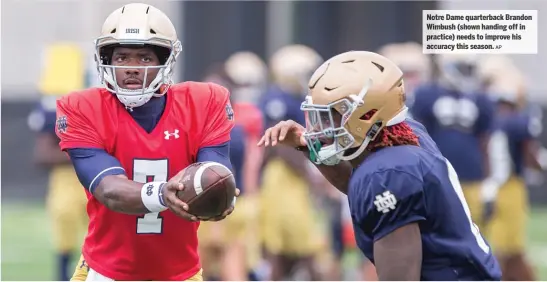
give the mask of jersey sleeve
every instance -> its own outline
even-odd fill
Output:
[[[104,143],[100,137],[96,129],[93,125],[96,122],[90,114],[85,114],[90,109],[85,109],[86,105],[82,107],[79,106],[76,101],[77,97],[70,97],[70,95],[57,101],[57,116],[55,128],[55,132],[60,139],[60,146],[63,151],[70,148],[97,148],[104,149]]]
[[[229,98],[230,95],[228,90],[222,86],[211,83],[209,83],[210,92],[210,96],[205,113],[203,117],[207,120],[203,129],[203,136],[199,146],[200,148],[213,146],[228,142],[230,139],[230,132],[234,125],[234,113]]]
[[[399,170],[392,169],[374,173],[365,184],[363,181],[359,186],[360,195],[355,196],[363,200],[359,209],[362,217],[360,222],[368,226],[367,230],[371,232],[374,241],[378,240],[397,229],[414,222],[422,221],[426,219],[426,207],[423,189],[423,182],[415,176],[409,173]]]
[[[75,170],[77,176],[81,184],[92,194],[103,178],[109,175],[123,175],[125,172],[120,163],[116,158],[101,149],[79,148],[69,148],[67,151]]]
[[[233,172],[233,170],[230,158],[230,141],[225,143],[221,144],[215,146],[203,147],[198,151],[197,162],[216,162],[221,164],[227,167]]]

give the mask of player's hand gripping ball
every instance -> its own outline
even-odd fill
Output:
[[[213,162],[204,162],[202,163],[196,163],[189,166],[170,179],[163,189],[163,195],[164,201],[170,210],[178,216],[187,220],[194,221],[217,221],[223,219],[233,211],[235,204],[235,199],[239,194],[239,189],[236,189],[235,180],[230,170],[221,164]]]

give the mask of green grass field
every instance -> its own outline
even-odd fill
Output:
[[[2,204],[2,213],[1,222],[2,226],[1,263],[1,279],[14,281],[29,280],[54,280],[54,266],[55,260],[53,252],[50,227],[47,215],[42,204],[36,204],[26,202],[18,203]],[[537,270],[539,280],[547,280],[547,208],[533,210],[530,224],[529,255]]]

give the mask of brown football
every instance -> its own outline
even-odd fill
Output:
[[[235,178],[230,170],[222,164],[214,162],[202,162],[200,163],[195,163],[187,167],[184,171],[180,182],[184,185],[184,190],[176,193],[180,200],[188,204],[189,208],[188,213],[199,217],[208,218],[219,216],[230,207],[235,198],[236,188]]]

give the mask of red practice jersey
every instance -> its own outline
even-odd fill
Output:
[[[60,99],[57,104],[58,116],[66,123],[62,132],[57,132],[61,140],[60,145],[62,150],[73,148],[98,148],[103,149],[119,160],[128,178],[137,182],[166,181],[195,161],[200,148],[221,144],[229,141],[231,131],[234,121],[229,102],[229,92],[221,86],[210,83],[185,82],[171,87],[167,93],[166,105],[160,120],[152,132],[148,133],[136,122],[113,94],[102,88],[95,88],[73,93]],[[89,226],[83,249],[83,255],[89,266],[100,274],[116,280],[184,280],[196,274],[201,268],[197,251],[197,231],[199,223],[187,221],[178,217],[169,210],[159,213],[152,213],[136,216],[110,211],[88,192],[87,210],[89,217]]]

